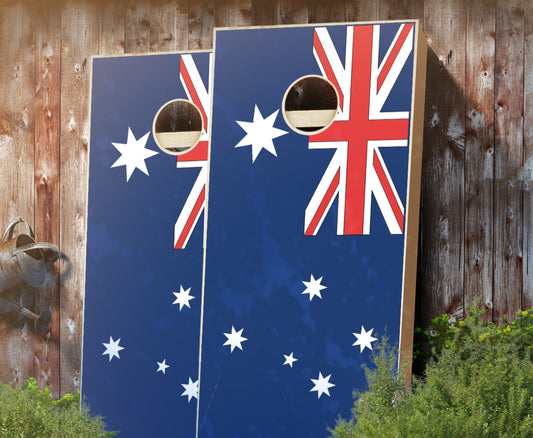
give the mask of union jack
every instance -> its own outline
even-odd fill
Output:
[[[409,111],[383,112],[383,107],[413,49],[414,27],[411,22],[400,26],[383,59],[379,63],[380,25],[351,26],[347,27],[345,61],[343,65],[327,29],[322,27],[314,30],[313,53],[322,73],[335,87],[339,97],[339,110],[332,124],[324,131],[309,138],[309,149],[336,149],[305,211],[304,235],[316,235],[334,200],[338,196],[337,235],[353,235],[370,234],[371,201],[374,196],[391,234],[402,234],[404,227],[404,207],[380,152],[381,147],[408,147]]]
[[[208,146],[208,116],[210,109],[210,100],[207,88],[205,86],[191,54],[187,54],[180,57],[180,80],[189,98],[199,109],[202,116],[203,126],[199,142],[196,146],[184,153],[177,156],[177,168],[194,168],[199,167],[200,171],[175,224],[174,237],[174,249],[184,249],[196,224],[205,208],[205,201],[207,178]],[[209,60],[211,64],[211,54]]]

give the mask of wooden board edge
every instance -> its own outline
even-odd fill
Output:
[[[399,366],[401,370],[405,366],[406,380],[411,380],[415,308],[417,269],[418,242],[422,162],[424,118],[426,71],[427,53],[427,45],[419,21],[417,20],[415,39],[413,91],[409,164],[407,191],[407,199],[404,256],[403,267],[404,265],[402,292],[399,347]]]

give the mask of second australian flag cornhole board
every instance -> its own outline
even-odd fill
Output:
[[[207,169],[207,117],[209,109],[208,87],[210,52],[94,58],[93,62],[87,242],[87,264],[84,321],[82,392],[92,411],[103,415],[110,430],[118,430],[126,437],[179,436],[194,436],[196,423],[203,241],[203,222]]]
[[[425,45],[417,21],[217,30],[215,34],[209,192],[208,197],[198,427],[199,437],[324,437],[339,414],[349,418],[354,389],[366,389],[362,364],[368,364],[377,338],[386,335],[409,355],[412,339],[425,70]]]

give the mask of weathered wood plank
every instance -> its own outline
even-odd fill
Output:
[[[523,37],[524,15],[524,2],[520,0],[510,0],[506,2],[497,2],[496,11],[495,129],[495,143],[494,158],[495,162],[494,213],[494,301],[493,318],[498,322],[504,314],[513,317],[521,304],[522,278],[522,191],[517,179],[517,173],[522,166],[523,154],[523,119],[524,41]]]
[[[379,1],[373,0],[359,0],[355,1],[351,0],[346,0],[345,8],[346,18],[347,21],[374,21],[379,19]]]
[[[188,10],[189,12],[189,50],[211,50],[213,45],[214,10],[214,0],[189,0]]]
[[[36,30],[35,69],[35,103],[34,107],[35,117],[35,233],[38,240],[53,243],[59,245],[60,218],[59,213],[59,163],[60,101],[61,11],[59,2],[55,1],[40,5],[34,9]],[[55,266],[51,266],[50,275],[45,284],[37,290],[34,313],[38,314],[47,309],[52,312],[52,320],[49,330],[42,336],[36,336],[35,351],[35,375],[40,387],[48,386],[55,398],[60,394],[59,344],[60,330],[60,295],[57,271]]]
[[[522,308],[527,309],[533,307],[533,15],[533,2],[526,2],[525,6],[524,23],[524,160],[525,164],[520,176],[525,190],[524,195],[524,224],[523,228],[524,238],[524,262]]]
[[[150,51],[175,51],[188,49],[188,24],[189,20],[188,13],[188,4],[187,0],[152,0],[150,7]]]
[[[423,0],[381,0],[379,7],[379,15],[381,20],[390,20],[413,19],[423,19],[423,10],[424,4]]]
[[[420,315],[420,323],[424,326],[428,325],[432,317],[444,313],[463,317],[464,242],[464,171],[465,99],[463,95],[465,71],[465,26],[466,8],[464,0],[447,1],[433,0],[424,3],[424,30],[429,37],[428,42],[433,51],[428,56],[423,168],[422,177],[421,249],[419,257],[421,261],[418,291],[419,304],[424,313]]]
[[[62,394],[75,391],[80,388],[81,349],[85,275],[86,229],[86,214],[89,130],[90,83],[92,70],[91,55],[98,53],[98,4],[79,0],[72,0],[65,3],[62,16],[61,99],[60,164],[60,212],[61,218],[60,247],[68,259],[62,262],[61,272],[72,270],[72,274],[61,279],[61,290],[60,359],[61,375],[60,388]]]
[[[253,0],[252,15],[252,25],[271,25],[276,24],[276,6],[274,1],[270,0]]]
[[[276,10],[277,10],[276,14],[277,16],[276,20],[276,24],[304,24],[308,23],[308,16],[309,12],[308,8],[308,4],[306,0],[278,0]]]
[[[319,23],[342,22],[346,21],[346,17],[344,0],[332,0],[326,3],[319,0],[308,0],[309,8],[309,23]]]
[[[127,5],[126,9],[125,26],[125,53],[144,53],[150,51],[150,4],[149,0],[130,0]]]
[[[118,0],[110,2],[107,0],[99,0],[99,55],[114,55],[123,54],[125,49],[125,24],[126,0]]]
[[[0,52],[2,56],[2,62],[0,66],[0,94],[1,98],[0,119],[0,226],[3,230],[15,217],[22,217],[32,225],[34,218],[34,121],[33,112],[34,100],[33,96],[35,64],[35,33],[31,10],[26,4],[12,2],[4,6],[0,6],[0,35],[7,36],[0,39]],[[34,375],[35,365],[33,325],[31,321],[16,313],[6,314],[0,312],[0,381],[21,384],[29,377]],[[7,295],[18,303],[33,309],[33,290],[23,289],[17,289],[9,291]],[[16,234],[27,231],[21,226],[15,230]]]
[[[487,319],[492,319],[493,263],[493,190],[494,176],[493,172],[494,132],[494,109],[495,1],[476,0],[467,2],[466,77],[466,84],[465,88],[467,101],[466,114],[465,158],[465,260],[464,299],[465,307],[470,305],[477,297],[488,310]]]
[[[252,22],[252,0],[218,0],[215,2],[214,19],[215,27],[226,27],[249,26]]]

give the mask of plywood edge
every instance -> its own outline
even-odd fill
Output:
[[[406,219],[404,251],[402,297],[399,348],[400,352],[399,361],[400,368],[405,367],[406,377],[410,381],[412,370],[412,361],[416,289],[420,202],[424,119],[427,48],[425,38],[420,25],[417,19],[415,40],[413,90],[411,114],[409,168],[408,174]]]

